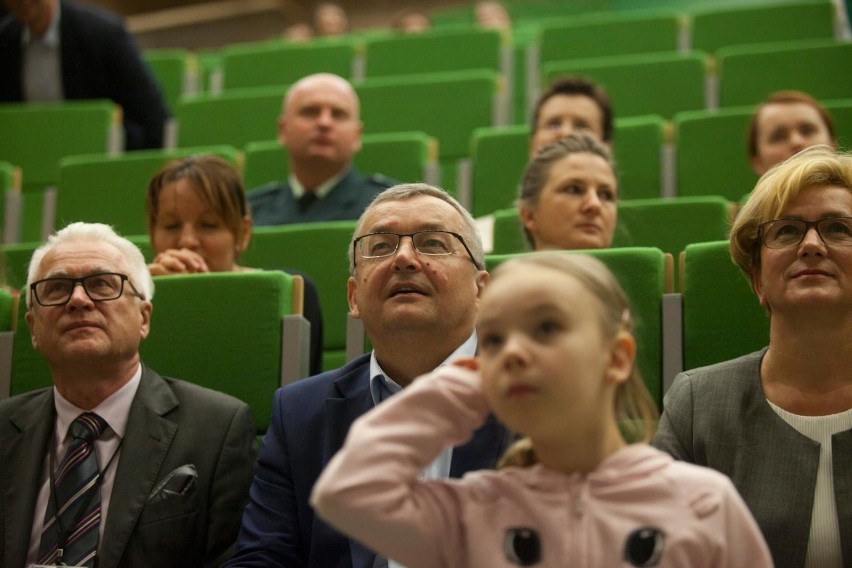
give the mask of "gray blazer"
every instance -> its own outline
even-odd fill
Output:
[[[99,568],[218,566],[232,551],[252,476],[255,456],[255,427],[248,406],[232,397],[180,381],[162,377],[143,365],[141,381],[132,404],[118,464],[99,559]],[[55,418],[53,388],[20,395],[0,402],[0,567],[19,568],[25,565],[35,505]],[[169,473],[189,464],[194,465],[197,476],[195,490],[178,496],[155,495],[155,488]]]
[[[726,362],[681,373],[665,396],[663,414],[653,445],[681,460],[713,468],[729,476],[754,515],[767,541],[777,568],[804,567],[809,535],[820,449],[818,444],[795,430],[774,412],[764,397],[760,382],[760,362],[767,349]],[[834,435],[832,452],[835,499],[839,521],[844,565],[852,567],[852,430]]]

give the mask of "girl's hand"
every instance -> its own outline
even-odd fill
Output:
[[[205,273],[210,271],[203,257],[197,253],[188,249],[169,249],[158,254],[152,263],[148,265],[149,270],[152,276],[197,273]]]

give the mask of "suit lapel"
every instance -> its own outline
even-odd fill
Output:
[[[148,498],[160,473],[162,465],[177,431],[177,425],[163,416],[178,406],[178,401],[167,384],[160,376],[143,365],[143,371],[139,387],[131,407],[113,486],[99,564],[100,568],[111,568],[117,566],[131,537]]]
[[[46,390],[27,402],[9,418],[11,425],[2,427],[12,433],[0,439],[0,485],[2,489],[2,502],[0,508],[3,512],[5,541],[0,546],[5,551],[0,563],[4,566],[23,566],[26,561],[31,529],[35,514],[45,515],[43,510],[39,513],[34,510],[44,470],[44,462],[55,419],[53,388]],[[18,527],[13,534],[10,527]]]

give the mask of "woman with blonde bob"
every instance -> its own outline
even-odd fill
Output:
[[[731,478],[760,525],[778,567],[844,567],[852,564],[852,348],[852,155],[819,145],[802,151],[765,173],[732,225],[730,247],[732,259],[738,265],[770,318],[769,346],[751,355],[680,374],[666,395],[660,428],[653,444],[682,460],[715,468]]]
[[[650,438],[657,412],[635,367],[636,348],[627,298],[613,276],[601,262],[587,255],[541,253],[507,261],[496,270],[481,299],[477,327],[479,358],[461,360],[416,379],[412,385],[355,422],[341,451],[329,463],[314,488],[312,503],[319,515],[346,534],[407,567],[527,566],[562,567],[579,563],[587,566],[770,567],[769,553],[757,527],[729,480],[716,472],[677,461],[644,443],[629,443]],[[469,439],[492,411],[504,425],[525,437],[508,451],[501,470],[472,472],[460,480],[417,481],[420,473],[445,447],[460,445]]]

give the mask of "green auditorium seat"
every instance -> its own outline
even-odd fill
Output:
[[[794,89],[804,91],[818,99],[849,98],[852,81],[852,43],[829,40],[812,40],[769,44],[726,47],[718,51],[719,100],[720,106],[729,106],[757,104],[774,91]]]
[[[334,73],[348,79],[353,78],[353,69],[356,53],[355,45],[350,41],[322,42],[312,42],[305,44],[296,44],[280,40],[263,42],[231,45],[221,50],[221,63],[223,75],[223,87],[229,90],[235,88],[285,85],[290,84],[307,75],[320,72]]]
[[[679,15],[672,11],[656,11],[649,11],[602,13],[578,15],[561,21],[549,21],[542,24],[539,39],[539,58],[542,63],[563,60],[660,52],[677,51],[680,30]]]
[[[407,75],[477,69],[488,69],[508,76],[507,60],[508,40],[500,31],[471,27],[467,28],[437,29],[417,34],[394,35],[372,39],[365,43],[365,69],[364,76],[368,78],[397,75]]]
[[[42,238],[43,232],[49,228],[42,225],[43,216],[46,212],[49,217],[50,199],[45,197],[45,189],[57,185],[59,159],[68,155],[88,152],[114,153],[120,151],[122,134],[120,108],[107,99],[44,104],[8,103],[0,104],[0,132],[5,133],[0,138],[0,159],[10,162],[21,168],[23,207],[21,221],[21,232],[17,240],[36,240]]]
[[[277,388],[307,375],[309,346],[306,320],[302,316],[303,278],[274,270],[265,271],[167,276],[155,278],[154,306],[149,336],[140,346],[141,360],[161,374],[178,378],[235,396],[251,406],[259,433],[263,433],[269,425],[272,395]]]
[[[698,196],[694,197],[660,198],[623,201],[618,204],[618,219],[613,242],[613,247],[655,247],[676,256],[691,243],[702,242],[727,238],[732,208],[728,200],[720,196]]]
[[[250,142],[261,140],[273,140],[277,138],[277,121],[281,112],[283,97],[288,87],[282,85],[275,87],[261,87],[229,90],[220,94],[199,94],[182,98],[175,110],[175,116],[177,120],[177,146],[184,147],[226,144],[241,148]]]
[[[254,228],[251,244],[241,256],[241,261],[244,265],[273,270],[292,268],[303,272],[313,279],[317,288],[322,310],[324,330],[323,368],[327,370],[339,367],[346,361],[346,341],[348,314],[347,285],[349,274],[347,256],[355,226],[355,221],[333,221]]]
[[[498,255],[523,253],[529,250],[526,244],[523,231],[520,220],[518,211],[516,207],[511,207],[497,210],[492,213],[493,217],[492,245],[491,254]]]
[[[744,194],[752,190],[758,178],[751,168],[746,143],[747,126],[755,107],[749,106],[684,112],[676,114],[673,120],[675,130],[676,152],[676,192],[677,196],[721,195],[732,201],[737,201]]]
[[[828,109],[834,119],[837,139],[839,147],[847,149],[852,149],[852,98],[846,98],[835,100],[826,100],[822,101],[823,105]]]
[[[691,369],[716,363],[758,350],[768,344],[769,319],[753,293],[747,280],[730,258],[728,240],[688,245],[681,259],[683,306],[683,369]]]
[[[149,181],[158,170],[169,161],[191,155],[210,154],[222,157],[235,166],[239,164],[240,153],[231,146],[209,146],[203,147],[137,151],[115,156],[93,155],[71,156],[61,159],[56,204],[55,228],[60,228],[74,221],[99,222],[111,225],[121,234],[127,235],[147,233],[147,219],[145,211],[146,191]]]
[[[549,62],[542,66],[542,89],[557,77],[565,75],[582,75],[603,86],[610,95],[616,114],[621,117],[651,114],[658,114],[668,118],[681,111],[705,108],[705,71],[707,55],[703,52],[694,51],[686,53],[660,53],[605,57]]]
[[[10,385],[13,343],[14,337],[13,326],[15,306],[17,299],[6,289],[0,288],[0,400],[8,397],[10,392]]]
[[[663,361],[665,356],[662,338],[663,294],[668,291],[672,268],[671,255],[666,255],[658,249],[638,247],[575,252],[566,251],[566,254],[589,254],[604,262],[617,278],[629,299],[635,323],[635,335],[638,347],[637,362],[641,375],[653,398],[660,405],[662,398],[662,383]],[[485,260],[490,271],[514,255],[488,255]]]
[[[398,133],[369,134],[363,135],[362,148],[354,157],[354,165],[363,174],[379,173],[402,182],[425,181],[432,184],[436,181],[437,155],[437,141],[422,132],[402,132]],[[286,149],[273,140],[246,144],[245,151],[244,182],[247,189],[254,188],[273,180],[285,180],[289,174],[289,166]]]
[[[834,34],[834,7],[830,0],[809,0],[757,5],[699,7],[691,11],[691,48],[713,53],[724,46],[796,40],[821,39],[831,39]]]
[[[198,78],[197,63],[193,54],[185,49],[173,48],[171,49],[151,49],[143,51],[143,58],[150,67],[160,85],[169,108],[174,111],[181,96],[196,92],[198,84]]]
[[[529,127],[525,125],[477,129],[471,138],[472,176],[472,214],[477,217],[511,206],[517,197],[518,186],[528,160],[529,148]],[[649,116],[620,118],[615,120],[614,153],[619,178],[620,198],[624,199],[657,197],[661,195],[662,173],[662,153],[665,125],[665,120],[659,116]]]
[[[43,357],[36,351],[32,345],[29,328],[24,317],[27,311],[26,298],[30,293],[22,288],[20,294],[13,339],[9,394],[12,396],[52,385],[49,367]]]
[[[505,89],[497,73],[487,70],[468,71],[387,77],[369,79],[355,86],[361,102],[361,118],[369,133],[421,130],[438,139],[443,188],[455,192],[455,178],[458,161],[468,156],[470,136],[476,128],[504,124],[506,108],[498,98]]]
[[[20,225],[21,191],[21,169],[8,162],[0,161],[0,218],[3,224],[3,229],[0,235],[0,243],[17,241]]]

